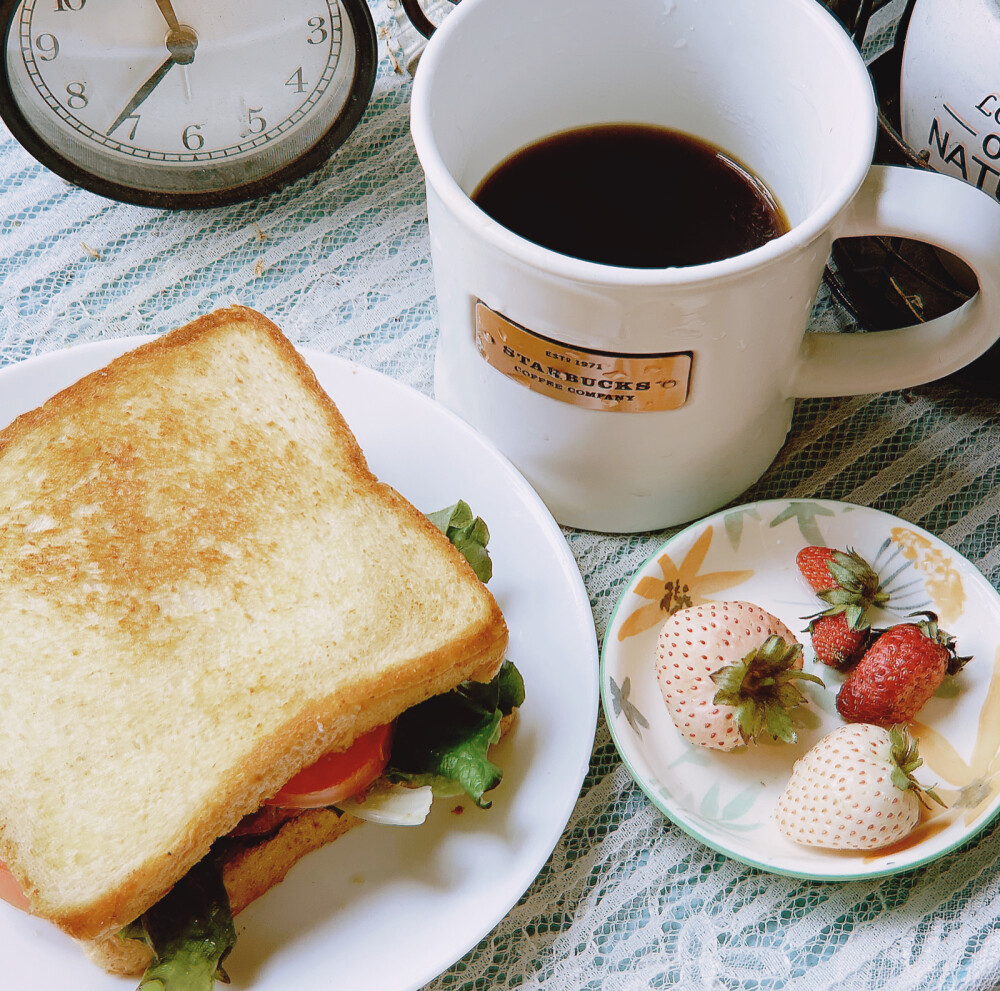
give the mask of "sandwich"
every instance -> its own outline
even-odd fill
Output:
[[[463,792],[482,807],[500,775],[487,754],[524,696],[520,676],[505,657],[508,628],[487,585],[486,527],[461,502],[432,519],[374,476],[346,421],[293,346],[272,323],[250,309],[233,307],[204,316],[117,359],[0,430],[0,855],[9,899],[79,940],[93,960],[114,973],[141,974],[150,986],[189,991],[211,988],[235,939],[232,916],[283,878],[297,860],[379,812],[406,819],[427,790]]]

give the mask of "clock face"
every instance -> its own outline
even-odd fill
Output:
[[[16,110],[11,129],[44,163],[81,184],[128,199],[172,205],[221,202],[262,191],[320,161],[353,128],[370,94],[374,71],[374,33],[364,0],[346,6],[341,0],[215,0],[134,0],[112,4],[102,0],[22,0],[2,7],[11,9],[5,52],[6,79]]]

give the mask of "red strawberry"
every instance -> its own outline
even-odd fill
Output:
[[[845,670],[858,660],[873,636],[870,627],[852,631],[844,614],[840,613],[832,616],[819,616],[810,623],[807,629],[810,633],[816,659],[829,666]]]
[[[807,700],[795,686],[795,680],[803,679],[823,684],[815,675],[802,673],[802,649],[791,632],[780,620],[753,603],[735,601],[731,602],[709,602],[678,610],[661,625],[655,659],[659,687],[672,720],[690,742],[709,748],[726,751],[738,748],[764,734],[791,742],[796,737],[788,710]]]
[[[801,573],[816,592],[834,587],[836,583],[832,577],[827,565],[833,558],[835,552],[833,548],[822,546],[810,545],[801,549],[796,557],[796,563]]]
[[[817,659],[825,664],[839,668],[848,667],[856,661],[869,641],[870,615],[872,607],[884,605],[890,597],[883,589],[879,576],[865,560],[853,550],[843,551],[814,545],[803,548],[795,559],[801,573],[820,597],[828,604],[828,608],[813,617],[808,627]]]
[[[954,638],[937,626],[937,617],[932,613],[926,613],[926,619],[919,622],[900,624],[883,631],[864,654],[840,689],[837,699],[837,709],[847,722],[863,722],[886,726],[910,721],[939,688],[947,674],[956,674],[970,658],[956,656]]]

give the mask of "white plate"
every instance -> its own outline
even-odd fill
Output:
[[[283,882],[237,917],[238,942],[226,965],[235,989],[283,991],[295,988],[367,988],[396,991],[418,988],[448,968],[491,930],[520,898],[550,855],[571,814],[591,757],[597,714],[597,644],[590,605],[578,569],[559,528],[524,479],[470,427],[426,397],[382,375],[328,355],[304,351],[307,360],[352,427],[375,473],[424,511],[433,511],[464,498],[490,527],[494,577],[489,584],[510,625],[509,655],[524,675],[527,696],[515,732],[498,746],[505,775],[488,812],[463,802],[464,815],[451,814],[458,801],[437,801],[428,822],[417,828],[365,825],[300,862]],[[77,947],[54,928],[0,903],[0,957],[3,961],[3,986],[25,991],[70,987],[95,991],[123,991],[136,986],[137,980],[108,977],[85,960]],[[141,340],[134,339],[84,345],[39,357],[0,370],[0,425],[45,399]]]
[[[632,776],[658,808],[683,829],[719,852],[776,873],[823,880],[857,879],[894,873],[924,864],[955,848],[983,828],[1000,808],[1000,596],[973,565],[938,538],[889,514],[838,502],[773,500],[735,508],[707,518],[671,538],[641,567],[620,598],[605,639],[601,665],[601,697],[613,739]],[[795,745],[771,743],[729,753],[712,752],[686,743],[670,719],[657,684],[653,655],[664,606],[680,586],[692,602],[740,599],[757,603],[783,620],[796,633],[822,605],[797,572],[794,555],[808,543],[855,549],[876,567],[893,596],[888,611],[875,616],[876,627],[899,621],[909,612],[928,609],[937,612],[942,628],[956,636],[959,653],[974,659],[923,708],[913,726],[925,764],[916,774],[924,784],[935,784],[951,808],[933,812],[901,846],[867,854],[827,851],[795,844],[780,833],[772,818],[774,807],[789,778],[793,762],[843,721],[835,709],[835,695],[845,676],[815,661],[807,633],[799,636],[805,646],[805,668],[824,678],[827,688],[801,683],[809,699]]]

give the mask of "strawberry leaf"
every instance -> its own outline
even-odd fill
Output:
[[[756,740],[763,728],[763,710],[751,700],[745,700],[736,706],[736,715],[737,723],[742,739],[747,743]]]
[[[836,605],[845,606],[855,601],[857,597],[850,591],[842,587],[833,587],[835,588],[825,589],[818,592],[818,596],[831,605]]]
[[[776,704],[769,704],[764,708],[767,733],[775,739],[794,744],[797,738],[791,718],[785,708]]]
[[[787,683],[778,687],[775,694],[775,701],[777,705],[787,710],[794,708],[806,700],[801,691],[793,683]]]
[[[853,571],[848,567],[838,561],[836,555],[827,562],[827,568],[831,575],[837,582],[840,586],[853,586],[855,583],[855,576]]]
[[[846,606],[844,613],[848,626],[852,630],[858,630],[863,628],[865,620],[866,612],[865,608],[861,605],[857,603],[851,603]]]
[[[725,705],[734,707],[738,707],[743,703],[744,699],[739,691],[731,691],[720,689],[715,695],[713,699],[714,704],[719,705]]]

